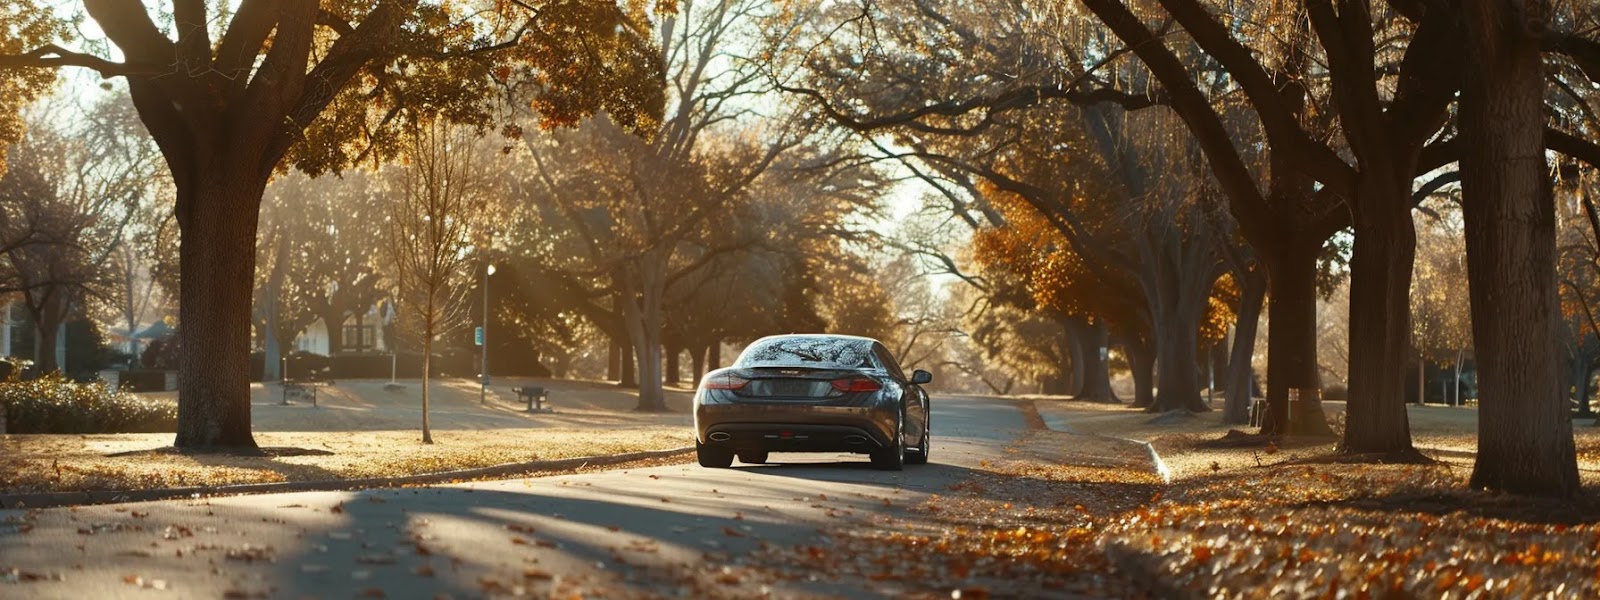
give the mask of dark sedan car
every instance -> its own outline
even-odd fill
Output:
[[[904,463],[925,464],[929,454],[930,432],[928,399],[920,386],[931,381],[931,373],[919,370],[908,377],[882,343],[869,338],[838,335],[787,335],[762,338],[748,346],[732,366],[707,373],[693,399],[698,461],[703,467],[726,468],[736,455],[742,463],[760,464],[767,461],[769,452],[849,452],[870,454],[874,467],[899,471]]]

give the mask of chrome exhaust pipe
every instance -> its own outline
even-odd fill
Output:
[[[713,432],[708,436],[711,441],[722,442],[730,440],[732,436],[728,432]]]
[[[864,444],[868,441],[866,437],[852,434],[845,436],[844,440],[849,444],[856,445]]]

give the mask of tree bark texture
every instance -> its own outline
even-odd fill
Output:
[[[1253,372],[1253,357],[1260,315],[1263,308],[1267,286],[1267,277],[1258,267],[1240,278],[1241,295],[1237,321],[1234,328],[1233,342],[1228,361],[1228,368],[1223,378],[1226,393],[1223,418],[1224,424],[1243,425],[1250,423],[1250,405],[1253,400],[1251,380]]]
[[[621,369],[621,357],[623,353],[621,346],[616,340],[612,340],[608,347],[606,380],[611,381],[616,381],[620,382],[622,380]]]
[[[664,382],[670,384],[677,385],[681,380],[681,366],[680,361],[682,352],[682,348],[670,347],[666,349],[665,358]]]
[[[1061,392],[1066,395],[1077,397],[1082,395],[1085,381],[1086,361],[1090,359],[1086,356],[1088,317],[1070,316],[1063,319],[1064,339],[1064,347],[1067,360],[1063,370],[1063,386]]]
[[[345,318],[345,312],[341,309],[330,306],[328,310],[319,314],[319,318],[323,320],[327,334],[327,352],[329,356],[342,352],[344,348],[343,337],[343,329]]]
[[[709,346],[704,347],[695,347],[690,350],[691,366],[692,371],[690,377],[690,382],[697,386],[705,372],[706,359],[709,351]]]
[[[617,377],[619,387],[628,388],[637,388],[639,385],[636,373],[636,358],[635,349],[629,346],[624,346],[618,356],[620,368],[618,378]]]
[[[1197,369],[1198,359],[1198,316],[1182,310],[1176,316],[1176,324],[1165,325],[1156,346],[1157,389],[1154,404],[1146,410],[1152,412],[1182,410],[1201,412],[1209,410],[1201,396]]]
[[[50,296],[35,310],[30,310],[34,328],[35,353],[33,358],[35,362],[34,368],[37,373],[44,374],[64,370],[65,366],[59,354],[63,340],[59,333],[60,328],[67,318],[68,303],[58,290],[51,290]]]
[[[1146,408],[1156,405],[1154,385],[1156,357],[1150,343],[1139,341],[1130,340],[1124,344],[1124,348],[1128,355],[1129,363],[1133,381],[1135,398],[1131,406],[1135,408]]]
[[[1120,403],[1111,386],[1108,363],[1101,350],[1108,347],[1109,339],[1107,327],[1103,319],[1084,320],[1081,334],[1077,336],[1079,351],[1083,364],[1082,386],[1075,398],[1081,400],[1105,403]]]
[[[1363,186],[1355,216],[1355,239],[1350,268],[1350,383],[1342,450],[1351,453],[1398,453],[1415,452],[1411,443],[1405,397],[1406,366],[1412,353],[1410,341],[1410,285],[1415,245],[1415,234],[1409,208],[1409,178],[1405,178],[1402,187],[1377,183]],[[1364,173],[1367,181],[1378,178]]]
[[[629,268],[622,269],[620,288],[625,327],[634,347],[639,395],[636,412],[665,412],[667,408],[665,404],[663,384],[663,349],[662,302],[665,287],[666,253],[657,249],[648,252]]]
[[[1570,412],[1561,385],[1558,338],[1561,319],[1557,296],[1554,202],[1544,152],[1544,71],[1538,34],[1546,25],[1548,3],[1531,0],[1465,0],[1460,4],[1466,36],[1466,74],[1460,100],[1460,129],[1466,151],[1461,162],[1465,230],[1473,334],[1479,375],[1479,447],[1470,481],[1472,487],[1536,496],[1573,497],[1580,491]]]
[[[1320,374],[1316,358],[1317,329],[1316,306],[1316,260],[1323,241],[1301,238],[1286,243],[1272,252],[1261,253],[1268,270],[1269,300],[1267,410],[1260,433],[1269,435],[1333,436],[1320,402]],[[1296,403],[1291,407],[1291,390]]]
[[[259,202],[265,187],[265,174],[239,173],[218,166],[197,174],[198,182],[179,179],[180,273],[180,359],[178,429],[176,447],[257,447],[252,434],[249,390],[250,316],[253,291],[256,236]],[[216,161],[226,161],[231,157],[216,157]]]

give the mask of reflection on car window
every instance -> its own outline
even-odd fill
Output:
[[[874,367],[871,357],[871,340],[828,337],[786,337],[760,340],[748,347],[736,362],[738,367],[794,367],[851,369]]]
[[[876,353],[878,362],[897,379],[902,380],[907,379],[898,364],[888,349],[880,344],[874,344],[873,349]]]

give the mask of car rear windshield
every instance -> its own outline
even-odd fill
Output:
[[[871,341],[862,339],[817,337],[794,337],[759,340],[746,349],[735,363],[740,367],[799,367],[829,369],[848,369],[869,368],[874,366],[871,357]]]

